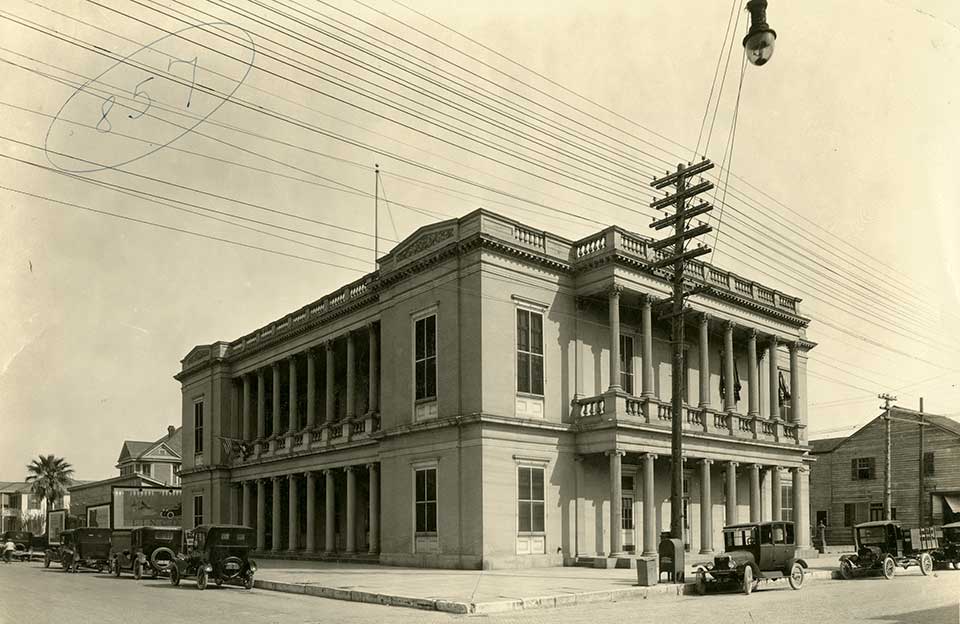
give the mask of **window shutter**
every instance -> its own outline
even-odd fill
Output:
[[[851,461],[851,480],[857,480],[858,475],[857,466],[857,458],[853,458]]]

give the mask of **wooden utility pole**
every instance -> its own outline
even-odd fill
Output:
[[[378,233],[378,222],[379,212],[378,207],[379,185],[379,167],[378,163],[375,163],[375,212],[374,225],[375,233],[374,238],[375,238],[374,261],[373,269],[376,271],[378,258],[378,244],[379,240]]]
[[[701,181],[693,185],[688,185],[688,179],[712,169],[714,165],[710,160],[705,159],[695,164],[679,164],[676,172],[652,181],[651,186],[658,190],[670,186],[675,186],[676,192],[649,204],[653,208],[663,210],[674,207],[674,214],[653,222],[650,227],[657,230],[672,226],[674,234],[650,245],[660,258],[649,266],[650,271],[672,267],[672,298],[670,307],[672,356],[672,383],[671,420],[672,424],[671,467],[671,538],[683,539],[683,467],[682,446],[683,402],[682,381],[683,377],[684,299],[692,293],[684,290],[684,269],[686,261],[710,252],[709,247],[701,246],[688,250],[683,249],[687,241],[712,230],[711,226],[701,223],[696,227],[687,229],[687,221],[695,216],[705,214],[713,208],[704,202],[688,211],[686,200],[714,188],[710,181]],[[667,256],[664,251],[672,247],[672,255]]]
[[[924,403],[923,396],[919,398],[919,464],[918,469],[919,473],[918,484],[918,526],[924,526],[924,514],[925,506],[924,483],[925,474],[924,455],[924,439],[925,435],[924,428],[925,424],[924,419]]]
[[[887,521],[892,520],[892,453],[891,420],[890,411],[891,403],[896,401],[897,397],[886,393],[878,395],[879,399],[884,400],[885,404],[883,407],[885,411],[884,417],[885,421],[885,468],[884,491],[884,516]]]

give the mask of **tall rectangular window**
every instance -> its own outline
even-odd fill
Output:
[[[544,468],[520,466],[518,470],[518,533],[541,533],[545,531],[544,484]]]
[[[620,372],[621,377],[620,384],[624,391],[629,394],[633,394],[634,388],[634,372],[633,368],[634,352],[634,344],[632,336],[620,335]]]
[[[794,521],[793,496],[793,484],[781,484],[781,519],[785,521]]]
[[[543,377],[543,319],[542,314],[518,308],[517,313],[517,392],[538,395],[543,395],[544,382]]]
[[[924,476],[931,476],[935,474],[935,457],[934,452],[925,452],[923,455],[923,468]]]
[[[857,522],[856,505],[852,503],[844,503],[844,527],[853,527]]]
[[[203,431],[204,421],[203,400],[194,402],[194,453],[203,453]]]
[[[193,526],[196,527],[203,524],[203,495],[195,495],[193,499]]]
[[[869,480],[875,478],[875,458],[871,457],[866,458],[853,458],[851,461],[851,476],[852,480]]]
[[[424,468],[415,470],[415,499],[416,533],[437,533],[437,468]]]
[[[436,314],[415,320],[415,400],[435,399],[437,395],[437,369],[436,330]]]

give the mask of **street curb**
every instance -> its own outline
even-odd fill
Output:
[[[616,589],[590,591],[498,601],[478,602],[465,602],[403,596],[322,586],[309,583],[289,583],[265,580],[255,580],[254,586],[259,589],[339,600],[436,611],[458,614],[489,614],[523,610],[544,609],[576,605],[660,598],[675,598],[695,594],[695,585],[691,582],[680,585],[667,584],[644,587],[635,586]],[[809,580],[835,578],[838,573],[824,570],[809,571],[805,574]]]

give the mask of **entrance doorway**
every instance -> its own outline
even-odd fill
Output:
[[[635,528],[633,509],[634,503],[634,498],[633,494],[625,494],[621,500],[621,541],[624,552],[632,553],[636,551]]]

